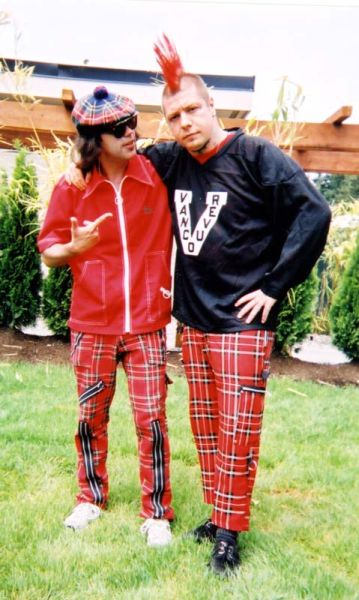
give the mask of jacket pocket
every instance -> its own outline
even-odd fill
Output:
[[[167,316],[170,318],[171,304],[171,277],[167,262],[167,252],[163,251],[148,253],[145,257],[145,274],[146,296],[146,312],[148,321],[154,322]]]
[[[79,324],[88,325],[106,325],[106,303],[105,280],[105,267],[102,260],[91,260],[85,262],[79,277],[74,283],[71,307],[71,320]]]

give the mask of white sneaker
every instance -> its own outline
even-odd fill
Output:
[[[172,541],[172,536],[169,521],[165,519],[157,519],[149,518],[143,522],[140,528],[141,533],[147,537],[147,545],[153,547],[159,547],[168,545]]]
[[[64,521],[64,525],[75,530],[80,530],[84,528],[92,521],[98,518],[101,513],[101,509],[97,506],[93,504],[89,503],[80,503],[74,508],[72,512]]]

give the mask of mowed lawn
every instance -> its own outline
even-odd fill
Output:
[[[189,426],[186,380],[171,372],[174,382],[169,389],[168,416],[172,450],[172,481],[177,518],[173,527],[174,540],[170,547],[160,550],[148,548],[139,532],[139,486],[135,436],[123,373],[119,370],[118,387],[111,413],[109,467],[112,498],[107,512],[87,529],[77,534],[64,528],[62,522],[73,506],[76,489],[75,473],[76,465],[73,441],[77,410],[74,378],[70,367],[1,363],[0,368],[0,408],[1,466],[0,482],[1,506],[0,598],[27,600],[79,600],[85,598],[100,600],[242,599],[247,600],[346,600],[359,599],[359,442],[359,389],[354,387],[341,388],[274,377],[270,380],[264,422],[261,460],[253,502],[251,531],[239,537],[243,564],[237,575],[225,580],[210,574],[206,566],[211,548],[209,544],[197,545],[183,534],[208,515],[208,508],[202,502],[198,464]]]

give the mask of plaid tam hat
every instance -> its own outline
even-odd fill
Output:
[[[86,127],[91,127],[128,119],[128,118],[136,113],[136,109],[132,100],[124,96],[115,94],[108,92],[107,88],[103,86],[99,86],[94,89],[94,93],[81,98],[76,102],[72,112],[72,118],[77,128]]]

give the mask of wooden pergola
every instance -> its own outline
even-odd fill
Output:
[[[301,165],[305,171],[347,174],[359,174],[359,124],[345,124],[344,121],[351,116],[352,110],[351,106],[344,106],[322,123],[302,123],[297,129],[292,155]],[[55,99],[42,98],[37,102],[21,102],[4,97],[0,101],[0,147],[5,148],[15,139],[19,139],[26,145],[31,146],[31,139],[34,139],[34,130],[44,146],[50,148],[56,145],[54,136],[62,140],[75,137],[75,129],[70,117],[75,98],[72,90],[64,89],[61,98]],[[169,139],[169,135],[160,113],[140,111],[138,133],[143,138]],[[262,137],[273,140],[273,123],[266,121],[260,121],[255,124]],[[225,128],[239,127],[246,128],[248,122],[244,119],[230,118],[222,118],[221,122]],[[285,151],[285,143],[279,144]],[[290,129],[291,123],[285,125]]]

